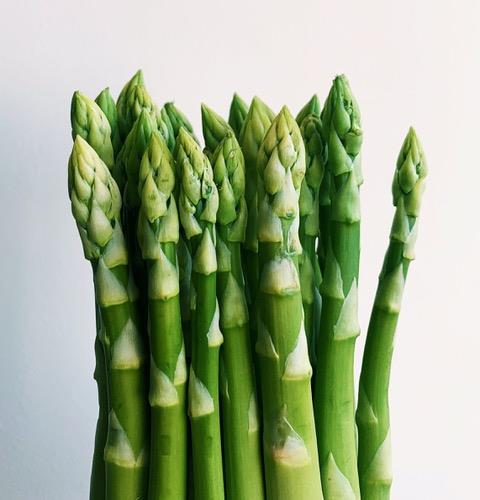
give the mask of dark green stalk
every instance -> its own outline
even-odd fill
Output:
[[[150,352],[150,390],[149,399],[151,410],[151,442],[149,500],[163,499],[180,500],[187,498],[187,434],[186,389],[187,374],[180,311],[179,280],[176,253],[176,247],[179,236],[179,225],[177,209],[173,194],[175,179],[173,159],[165,142],[158,132],[154,132],[142,160],[139,175],[139,195],[141,200],[138,229],[138,236],[143,258],[147,264],[148,282],[148,305]]]
[[[392,480],[390,428],[388,393],[394,339],[405,283],[410,262],[414,259],[414,248],[418,225],[417,221],[427,170],[423,151],[414,130],[410,128],[398,158],[393,183],[393,203],[396,208],[390,235],[390,241],[379,278],[379,282],[369,325],[363,358],[359,389],[359,398],[356,417],[358,429],[359,446],[358,453],[358,466],[362,499],[367,500],[389,500]]]
[[[223,389],[221,393],[222,425],[224,444],[224,457],[227,498],[239,500],[262,500],[264,496],[263,469],[260,439],[260,427],[258,423],[257,397],[246,301],[240,246],[245,237],[246,220],[245,187],[245,169],[243,156],[233,132],[229,131],[217,148],[213,157],[214,180],[219,192],[219,206],[217,218],[217,293],[220,309],[220,325],[224,340],[222,351],[223,370],[220,375]]]
[[[81,137],[77,135],[69,163],[69,191],[73,213],[82,241],[85,257],[91,261],[94,271],[95,295],[101,317],[100,339],[104,349],[107,375],[109,411],[107,440],[104,455],[106,466],[106,500],[137,500],[146,498],[148,467],[148,414],[146,404],[146,380],[144,346],[142,338],[138,330],[137,291],[128,268],[128,255],[120,219],[121,199],[120,193],[108,169],[93,149]]]
[[[328,251],[326,257],[325,270],[321,287],[322,307],[320,334],[318,338],[316,379],[314,385],[316,426],[324,495],[327,500],[342,499],[359,499],[360,495],[356,459],[356,432],[354,418],[355,404],[353,376],[355,341],[360,332],[357,315],[357,302],[360,242],[360,226],[359,167],[362,136],[359,110],[345,77],[341,76],[335,79],[322,117],[328,121],[328,167],[333,179]]]
[[[294,498],[305,500],[323,499],[322,494],[310,381],[312,370],[309,360],[307,341],[304,329],[302,301],[298,271],[298,259],[301,249],[298,237],[299,209],[298,200],[305,169],[305,153],[300,129],[285,106],[274,120],[263,141],[258,156],[258,232],[260,271],[258,298],[258,337],[255,349],[258,355],[262,387],[264,447],[267,498],[278,500],[290,500]]]
[[[181,127],[177,141],[176,160],[180,175],[179,209],[181,222],[186,236],[191,245],[192,263],[192,305],[193,309],[192,328],[192,355],[189,380],[189,412],[191,423],[193,459],[194,491],[195,499],[223,500],[224,494],[219,402],[219,352],[223,339],[219,326],[219,310],[216,294],[217,261],[214,243],[216,239],[215,226],[218,204],[218,194],[210,164],[198,145],[186,130]]]

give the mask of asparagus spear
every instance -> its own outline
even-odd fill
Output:
[[[245,161],[246,179],[247,177],[245,196],[247,207],[247,220],[246,235],[242,250],[242,254],[247,290],[247,300],[249,308],[250,324],[252,343],[256,341],[257,324],[255,311],[256,307],[256,295],[258,287],[258,247],[257,224],[257,159],[258,151],[266,133],[271,124],[274,117],[270,108],[257,97],[254,97],[251,104],[244,124],[239,142],[241,146]]]
[[[234,93],[230,106],[228,122],[231,127],[234,131],[237,138],[239,139],[244,122],[248,113],[248,106],[238,94]]]
[[[219,376],[219,352],[223,339],[219,326],[219,310],[216,298],[216,280],[217,262],[215,248],[215,227],[218,205],[218,192],[214,182],[211,165],[199,146],[185,129],[181,128],[177,139],[176,158],[180,181],[179,206],[180,219],[186,236],[191,245],[192,253],[193,318],[192,353],[189,381],[189,413],[191,421],[193,458],[194,486],[195,498],[212,500],[223,499],[224,495],[218,388]]]
[[[310,383],[312,373],[304,328],[302,302],[298,272],[298,258],[301,248],[298,237],[299,209],[298,201],[301,183],[305,172],[305,152],[300,129],[285,106],[274,120],[263,141],[258,156],[258,202],[259,206],[258,231],[260,270],[258,297],[258,339],[256,345],[259,361],[262,389],[264,428],[264,451],[267,497],[278,500],[297,498],[308,500],[323,498],[321,486]]]
[[[201,107],[203,136],[205,141],[205,152],[210,159],[211,157],[221,141],[225,136],[228,131],[232,131],[232,129],[228,123],[218,114],[204,104],[202,104]]]
[[[71,114],[72,136],[74,141],[78,134],[90,144],[111,171],[114,163],[114,154],[110,136],[111,132],[111,128],[107,118],[96,102],[78,91],[73,94],[71,105]]]
[[[219,206],[217,220],[217,292],[220,308],[220,325],[224,338],[222,353],[223,368],[221,400],[224,446],[226,489],[227,498],[242,500],[264,499],[263,471],[260,441],[260,431],[257,419],[257,401],[247,309],[241,260],[240,245],[244,239],[246,226],[245,179],[245,169],[243,155],[233,132],[229,130],[214,153],[213,162],[214,180],[219,192]]]
[[[109,408],[108,433],[104,456],[106,465],[106,498],[110,500],[134,500],[146,498],[148,445],[147,440],[148,417],[146,403],[144,350],[141,337],[137,328],[136,289],[128,269],[128,254],[124,240],[120,218],[121,198],[120,193],[108,169],[90,145],[77,135],[69,163],[69,190],[73,215],[77,223],[86,259],[91,261],[94,273],[95,293],[103,327],[100,339],[105,353],[107,372]]]
[[[394,337],[401,305],[402,296],[410,262],[414,259],[414,248],[418,224],[418,218],[427,169],[422,148],[414,130],[410,129],[407,135],[398,158],[392,187],[393,203],[396,208],[390,235],[390,241],[383,264],[369,325],[363,359],[359,388],[359,399],[356,417],[359,437],[358,465],[362,498],[366,500],[388,500],[390,496],[390,488],[392,480],[391,463],[390,427],[388,397],[388,392]]]
[[[186,499],[187,436],[186,403],[186,363],[181,326],[178,271],[176,259],[176,247],[179,236],[179,226],[177,209],[173,193],[175,182],[173,159],[165,142],[158,132],[153,132],[149,145],[142,159],[139,175],[139,187],[140,205],[138,229],[138,239],[148,271],[148,307],[150,350],[151,356],[150,371],[151,441],[149,499]]]
[[[96,97],[95,101],[102,110],[107,118],[110,125],[111,131],[110,135],[114,153],[115,158],[120,150],[122,144],[118,127],[118,121],[116,105],[108,87],[107,87],[100,92],[100,94]]]
[[[198,140],[195,136],[193,132],[193,127],[188,119],[182,111],[172,102],[167,102],[164,106],[166,112],[172,125],[175,139],[176,139],[178,135],[181,127],[185,128],[195,140],[198,144]]]
[[[131,107],[135,102],[132,98],[135,88],[140,85],[144,90],[144,79],[142,70],[138,70],[126,84],[120,93],[116,103],[118,120],[118,125],[121,141],[124,142],[135,120],[136,119],[131,117],[132,113]],[[142,103],[138,102],[138,106],[140,107]],[[147,105],[151,106],[148,101]],[[139,112],[137,114],[138,117]]]
[[[299,125],[299,127],[306,117],[312,115],[315,117],[320,118],[320,113],[321,107],[320,102],[317,95],[315,93],[310,100],[304,105],[297,115],[296,120]]]
[[[321,122],[318,114],[307,114],[299,124],[305,145],[306,155],[306,172],[301,186],[299,203],[300,215],[300,225],[299,230],[300,240],[303,250],[299,260],[299,269],[305,321],[305,328],[311,364],[316,365],[315,345],[318,334],[321,305],[321,301],[319,289],[322,279],[321,271],[318,262],[316,251],[316,242],[321,236],[319,232],[319,192],[325,170],[326,156],[326,150],[321,131]]]
[[[321,330],[318,340],[316,381],[314,385],[315,399],[315,414],[322,479],[326,499],[360,499],[356,456],[356,444],[354,414],[354,391],[353,370],[355,341],[360,332],[357,316],[357,290],[359,262],[360,216],[359,185],[361,181],[360,168],[360,149],[362,141],[359,109],[345,77],[341,75],[335,79],[325,106],[324,116],[328,121],[328,166],[333,179],[329,238],[324,277],[321,288],[322,298]]]

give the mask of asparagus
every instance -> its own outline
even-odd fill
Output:
[[[362,140],[359,110],[345,77],[340,76],[335,79],[325,106],[323,115],[328,122],[328,166],[333,179],[329,238],[324,277],[321,288],[322,303],[321,327],[317,349],[317,369],[314,387],[315,397],[315,414],[320,462],[325,496],[327,500],[338,499],[360,499],[356,455],[356,444],[354,414],[354,389],[353,370],[355,341],[360,332],[357,316],[357,290],[359,263],[360,214],[359,185],[361,181],[360,168],[360,151]]]
[[[258,287],[258,247],[257,224],[257,159],[258,151],[266,133],[271,124],[274,117],[271,109],[257,97],[254,97],[251,104],[244,124],[239,142],[241,146],[245,161],[246,179],[247,177],[245,196],[248,214],[245,240],[243,244],[242,254],[246,283],[252,341],[256,342],[256,295]]]
[[[193,127],[188,119],[182,111],[172,102],[167,102],[164,106],[166,112],[172,125],[175,139],[178,137],[179,132],[182,127],[186,129],[195,140],[198,144],[198,140],[195,136],[193,132]]]
[[[299,127],[306,117],[312,115],[315,117],[320,118],[320,114],[321,106],[317,95],[315,93],[310,100],[304,105],[297,115],[296,120],[299,125]]]
[[[256,351],[259,357],[260,375],[262,386],[264,429],[264,454],[267,497],[278,500],[297,498],[308,500],[323,498],[321,486],[310,383],[312,373],[304,328],[302,303],[297,263],[301,248],[298,238],[299,208],[298,201],[301,183],[305,172],[305,153],[300,129],[285,106],[274,120],[263,141],[258,156],[258,202],[259,206],[258,231],[260,270],[258,297],[258,336]]]
[[[149,145],[143,156],[140,168],[138,189],[141,202],[139,211],[138,236],[143,258],[147,264],[148,274],[148,307],[150,350],[150,387],[149,400],[151,408],[151,444],[149,494],[150,499],[186,499],[187,431],[186,408],[186,365],[180,315],[179,282],[176,258],[176,247],[179,236],[178,214],[173,192],[175,179],[173,159],[165,142],[158,132],[153,132]]]
[[[107,167],[90,145],[78,135],[75,140],[69,163],[68,182],[73,214],[80,234],[85,256],[92,264],[94,275],[96,301],[101,316],[102,334],[99,338],[104,348],[107,372],[109,409],[107,442],[104,455],[106,466],[106,498],[110,500],[133,500],[146,498],[147,452],[147,419],[143,343],[137,328],[136,289],[128,269],[128,254],[124,240],[120,218],[121,198],[120,193]]]
[[[299,203],[300,215],[300,225],[299,230],[300,240],[303,250],[299,260],[299,269],[305,321],[305,328],[311,364],[316,366],[315,345],[318,334],[321,305],[321,301],[319,289],[322,279],[321,271],[318,262],[316,251],[316,240],[321,237],[319,233],[319,191],[325,171],[326,155],[326,150],[321,131],[321,122],[318,113],[305,115],[303,120],[299,123],[306,150],[306,172],[301,186]]]
[[[245,178],[245,169],[243,155],[233,132],[229,131],[216,149],[213,159],[214,180],[219,192],[219,206],[217,220],[217,293],[220,309],[220,325],[224,338],[222,353],[223,368],[221,400],[224,446],[224,455],[227,498],[242,500],[264,499],[262,456],[260,444],[260,431],[257,418],[257,402],[249,327],[240,249],[240,244],[244,240],[246,227]]]
[[[418,225],[418,218],[427,169],[422,148],[414,130],[410,129],[407,135],[398,158],[392,187],[393,203],[396,208],[390,235],[390,241],[379,278],[379,282],[369,325],[364,353],[359,386],[359,399],[356,417],[359,437],[358,465],[362,498],[366,500],[389,500],[392,481],[390,431],[388,392],[394,337],[398,319],[405,282],[410,262],[414,259],[414,248]]]
[[[215,500],[224,498],[224,492],[220,425],[218,384],[219,380],[219,352],[223,339],[219,326],[219,310],[216,298],[216,280],[217,262],[215,250],[215,225],[218,206],[218,192],[214,182],[212,169],[207,157],[203,154],[199,146],[185,129],[181,128],[177,139],[176,158],[180,181],[179,206],[180,219],[186,236],[190,243],[192,251],[193,321],[192,344],[192,355],[189,380],[189,413],[191,421],[193,460],[194,488],[195,498]]]
[[[114,154],[110,136],[111,132],[111,128],[107,118],[96,102],[78,91],[73,94],[71,105],[71,114],[72,136],[74,140],[78,135],[84,139],[90,144],[111,171],[114,161]]]
[[[101,91],[99,95],[96,97],[95,101],[104,113],[110,125],[111,131],[110,135],[114,153],[115,158],[120,150],[122,144],[118,127],[118,119],[116,105],[108,87]]]
[[[123,88],[118,97],[116,107],[117,107],[118,125],[121,141],[124,142],[132,126],[135,119],[131,117],[132,113],[131,111],[132,105],[136,102],[131,99],[136,87],[140,85],[144,90],[144,79],[142,70],[138,70]],[[148,102],[149,107],[151,107],[150,103]],[[142,103],[138,103],[139,107]],[[137,114],[138,117],[139,112]]]
[[[238,140],[240,137],[242,128],[248,113],[248,106],[238,94],[234,93],[230,106],[228,122],[231,127],[234,131]]]
[[[202,103],[201,107],[203,136],[205,141],[205,152],[209,158],[210,158],[228,131],[232,131],[232,129],[228,123],[219,115]]]

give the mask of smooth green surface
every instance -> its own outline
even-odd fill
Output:
[[[94,270],[95,296],[100,316],[99,339],[102,343],[105,355],[109,411],[108,416],[108,429],[104,457],[106,465],[106,500],[137,500],[146,498],[148,467],[148,422],[145,359],[145,347],[138,329],[138,311],[136,302],[137,292],[128,269],[128,255],[120,220],[121,198],[119,190],[108,169],[93,149],[78,135],[69,161],[68,184],[73,214],[76,221],[86,258],[91,261]]]
[[[366,500],[389,500],[392,480],[390,437],[390,423],[388,397],[391,363],[394,344],[394,339],[403,292],[410,262],[414,257],[414,247],[421,201],[427,169],[422,149],[414,130],[410,129],[404,143],[398,159],[392,188],[394,204],[396,208],[390,235],[390,241],[379,278],[379,282],[368,329],[359,384],[359,398],[356,416],[359,442],[358,465],[362,498]]]
[[[356,461],[356,433],[354,417],[355,406],[353,370],[355,341],[360,332],[357,315],[358,301],[358,282],[360,243],[359,164],[362,139],[359,110],[345,77],[341,76],[335,79],[322,115],[327,132],[328,146],[328,167],[333,179],[328,248],[321,291],[322,299],[322,309],[320,331],[317,348],[317,368],[314,389],[315,415],[320,463],[325,499],[330,500],[342,499],[360,499],[360,494]]]
[[[248,500],[264,499],[263,469],[257,395],[255,380],[243,273],[241,259],[240,246],[245,237],[246,220],[245,189],[245,166],[242,152],[233,132],[229,131],[217,148],[213,157],[213,165],[214,179],[219,192],[219,207],[217,217],[217,293],[220,309],[220,326],[224,340],[222,348],[221,399],[222,429],[226,486],[226,495],[227,499]]]
[[[285,106],[274,120],[263,141],[258,154],[258,230],[260,273],[258,296],[258,336],[256,344],[262,388],[264,457],[267,498],[279,500],[290,500],[295,497],[310,500],[323,499],[321,485],[310,382],[312,370],[309,360],[307,341],[304,329],[302,302],[298,272],[298,256],[301,252],[298,234],[299,205],[298,200],[305,169],[305,153],[300,129]]]

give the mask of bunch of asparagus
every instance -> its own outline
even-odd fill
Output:
[[[99,407],[90,489],[91,500],[181,499],[212,500],[227,498],[232,500],[389,499],[391,481],[388,387],[394,337],[408,267],[412,259],[422,192],[427,171],[422,148],[414,131],[410,128],[398,157],[392,188],[395,214],[367,334],[356,409],[353,370],[355,341],[360,332],[357,311],[360,241],[360,203],[362,131],[357,103],[344,76],[336,77],[322,111],[316,95],[300,111],[295,120],[286,106],[277,115],[256,96],[248,107],[237,94],[232,100],[228,121],[202,104],[203,150],[186,116],[171,102],[160,108],[151,101],[140,70],[124,87],[115,103],[107,87],[95,100],[75,91],[71,109],[73,147],[68,166],[68,192],[85,254],[93,269],[96,311],[95,352]]]

